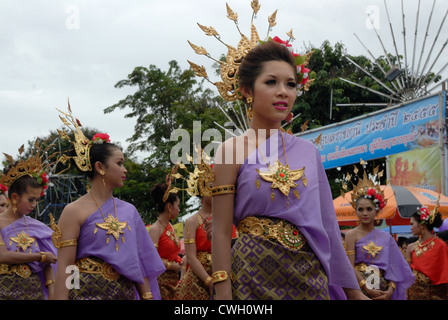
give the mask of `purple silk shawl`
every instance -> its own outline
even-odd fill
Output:
[[[23,252],[21,248],[15,242],[11,241],[11,246],[9,245],[10,237],[17,237],[16,230],[18,234],[22,231],[28,232],[30,236],[37,240],[27,248],[26,253],[29,253],[31,248],[31,253],[46,252],[50,252],[56,255],[57,253],[51,238],[52,230],[47,226],[41,222],[30,217],[26,216],[26,226],[23,218],[15,221],[14,224],[11,224],[0,230],[3,239],[9,251],[15,251],[19,248],[19,252]],[[48,290],[45,286],[45,280],[43,270],[46,264],[35,261],[27,263],[30,267],[33,273],[38,273],[41,280],[45,299],[48,299]],[[56,271],[56,265],[52,264],[54,272]],[[37,242],[37,248],[35,245]]]
[[[300,199],[295,198],[292,187],[289,194],[289,210],[286,205],[286,196],[277,189],[274,189],[275,198],[271,202],[271,183],[258,178],[261,182],[258,191],[255,183],[258,175],[256,169],[267,171],[264,159],[256,150],[245,161],[240,168],[237,180],[237,192],[235,196],[234,215],[234,223],[236,227],[240,221],[249,216],[264,216],[286,220],[297,226],[305,237],[321,263],[328,277],[331,299],[347,299],[342,288],[360,289],[352,267],[344,250],[333,204],[332,195],[319,152],[313,144],[303,139],[283,133],[287,158],[290,169],[294,170],[305,167],[305,176],[307,180],[306,188],[301,180],[296,181]],[[272,164],[277,158],[285,165],[285,158],[281,136],[277,132],[271,135],[264,144],[259,147],[268,161]],[[278,155],[270,155],[270,148],[277,148]]]
[[[100,228],[99,227],[94,235],[95,223],[104,223],[100,210],[95,211],[86,219],[81,228],[78,242],[78,246],[76,259],[91,256],[95,256],[103,260],[112,265],[117,272],[134,282],[143,284],[146,276],[149,281],[154,300],[160,300],[161,298],[157,280],[157,276],[165,271],[165,267],[136,208],[129,203],[115,198],[118,219],[120,223],[126,221],[127,225],[124,229],[118,240],[118,252],[115,247],[117,240],[111,235],[106,236],[107,231]],[[114,202],[112,196],[100,207],[106,219],[109,213],[115,217]],[[105,243],[108,236],[110,240],[108,244]],[[124,244],[122,241],[122,235],[125,239]],[[127,226],[131,228],[130,232]]]
[[[374,265],[384,271],[384,278],[389,281],[394,281],[396,284],[396,288],[392,296],[392,300],[406,300],[406,289],[410,287],[415,280],[415,278],[409,265],[406,261],[396,242],[389,233],[376,229],[374,229],[364,237],[357,241],[355,248],[356,251],[355,264],[361,263],[365,263],[368,265]],[[371,241],[384,248],[372,259],[371,255],[366,252],[362,247],[367,245]]]

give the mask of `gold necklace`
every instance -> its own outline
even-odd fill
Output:
[[[131,229],[127,222],[119,222],[117,215],[117,211],[116,207],[115,198],[113,197],[114,206],[115,214],[115,218],[109,213],[107,219],[104,215],[101,208],[93,196],[92,192],[89,192],[93,200],[97,206],[105,222],[103,223],[95,223],[96,226],[94,230],[94,234],[96,234],[98,230],[97,226],[102,229],[107,231],[106,236],[106,244],[108,244],[110,240],[108,235],[112,235],[116,240],[116,244],[115,247],[118,252],[118,241],[120,234],[124,234],[123,229],[127,226],[128,230],[131,231]],[[123,244],[125,239],[123,235],[121,238]]]
[[[422,239],[418,239],[417,242],[417,247],[414,249],[415,251],[416,256],[419,256],[425,253],[429,250],[432,249],[435,243],[434,241],[436,238],[436,236],[434,236],[426,241],[425,243],[421,243],[420,240]]]
[[[255,183],[258,191],[260,184],[260,180],[257,178],[260,177],[266,181],[271,182],[271,201],[275,199],[274,189],[278,188],[287,198],[287,209],[289,209],[289,193],[291,188],[295,188],[294,189],[293,193],[299,201],[300,197],[298,190],[295,189],[299,185],[295,182],[301,179],[305,187],[307,186],[307,180],[305,176],[304,177],[305,168],[294,170],[290,170],[287,158],[284,138],[282,133],[280,130],[280,134],[282,138],[283,147],[285,158],[285,165],[282,164],[278,158],[277,159],[272,167],[267,161],[265,157],[261,151],[258,147],[257,141],[255,141],[257,150],[261,154],[268,166],[268,171],[263,172],[257,169],[256,168],[258,175]]]
[[[165,231],[166,229],[166,234],[174,243],[178,248],[179,246],[179,241],[175,233],[174,228],[169,221],[168,224],[164,225],[160,219],[158,219],[159,223],[165,228],[163,230]],[[170,225],[173,231],[171,231],[168,229],[168,225]]]
[[[8,215],[8,219],[10,220],[17,237],[10,237],[9,247],[10,246],[11,246],[13,242],[17,243],[17,250],[15,251],[19,252],[19,246],[24,252],[26,251],[28,247],[30,247],[33,242],[36,248],[37,244],[36,239],[30,236],[26,220],[26,218],[24,215],[23,218],[25,223],[26,231],[22,230],[21,233],[18,233],[15,227],[14,223]],[[32,253],[31,247],[28,253]]]
[[[372,262],[376,255],[380,256],[379,255],[379,253],[383,248],[382,246],[378,246],[376,243],[376,228],[374,231],[374,241],[370,241],[368,244],[366,238],[366,245],[361,247],[366,251],[366,252],[372,256]]]

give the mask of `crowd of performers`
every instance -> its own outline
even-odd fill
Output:
[[[354,188],[352,202],[359,219],[359,225],[347,233],[343,242],[334,209],[332,195],[319,152],[315,145],[282,129],[282,121],[288,119],[297,96],[307,85],[309,71],[305,67],[308,56],[301,56],[292,52],[290,44],[277,38],[259,42],[253,26],[251,41],[241,41],[238,50],[229,50],[227,64],[239,61],[237,65],[225,65],[235,71],[228,73],[219,93],[228,101],[241,100],[247,106],[250,131],[223,142],[217,150],[213,165],[201,161],[189,175],[189,193],[201,197],[202,206],[196,214],[186,220],[184,231],[186,256],[181,259],[179,240],[170,222],[179,215],[179,189],[173,183],[173,177],[183,176],[175,169],[165,184],[154,183],[151,193],[159,216],[148,232],[135,206],[113,196],[114,190],[123,186],[127,174],[122,150],[110,141],[106,134],[97,134],[91,140],[85,137],[77,119],[70,108],[65,112],[59,111],[61,120],[73,132],[59,131],[60,136],[73,144],[75,152],[59,156],[58,162],[75,164],[91,180],[89,192],[66,206],[57,222],[52,219],[50,227],[30,217],[48,184],[48,164],[43,157],[44,151],[37,142],[31,155],[16,160],[7,155],[9,167],[5,168],[0,179],[0,299],[115,300],[191,299],[195,300],[222,299],[250,300],[323,299],[447,299],[448,273],[448,246],[432,232],[443,223],[436,206],[431,212],[425,208],[419,208],[411,219],[413,235],[420,236],[418,241],[409,245],[404,256],[390,235],[374,227],[374,220],[386,201],[380,190],[363,177]],[[204,76],[206,71],[191,63],[196,74]],[[259,8],[258,1],[251,1],[255,14]],[[238,19],[228,7],[228,18]],[[210,34],[213,30],[200,26]]]

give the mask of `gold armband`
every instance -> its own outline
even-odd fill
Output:
[[[354,250],[347,250],[346,252],[347,256],[354,255],[356,254],[356,251]]]
[[[150,292],[146,292],[142,295],[141,299],[144,300],[152,300],[153,298],[153,294]]]
[[[45,287],[49,287],[48,286],[55,283],[55,280],[47,280],[45,283]]]
[[[192,244],[196,243],[195,239],[184,239],[184,244]]]
[[[223,186],[219,186],[211,188],[212,196],[216,196],[225,194],[229,194],[236,193],[236,189],[235,185],[221,185]]]
[[[5,242],[1,241],[0,242],[0,246],[5,245],[6,245]]]
[[[41,260],[38,262],[42,263],[46,261],[46,256],[43,252],[39,252],[41,255]]]
[[[222,282],[228,279],[228,273],[225,271],[217,271],[212,274],[212,283],[214,284],[220,282]]]
[[[61,248],[71,246],[77,246],[77,239],[71,239],[67,240],[61,241],[59,243],[59,248]]]

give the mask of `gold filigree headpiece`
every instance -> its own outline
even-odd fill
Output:
[[[74,134],[75,141],[72,141],[69,136],[66,132],[61,130],[56,130],[61,138],[69,141],[73,144],[75,151],[76,155],[71,157],[67,156],[66,154],[62,155],[59,159],[60,162],[65,163],[71,159],[73,159],[80,170],[84,172],[91,171],[92,167],[90,161],[90,149],[93,143],[92,141],[87,138],[84,134],[81,129],[82,126],[79,120],[72,115],[72,112],[69,101],[68,104],[68,113],[66,113],[58,109],[57,109],[63,116],[59,115],[61,120]]]
[[[379,166],[375,167],[371,176],[371,178],[368,177],[365,168],[363,174],[362,178],[358,176],[359,170],[355,164],[354,169],[354,174],[356,175],[358,182],[356,185],[352,182],[353,189],[350,202],[353,208],[356,210],[356,203],[359,197],[363,197],[369,199],[374,202],[375,206],[377,210],[382,210],[385,206],[387,201],[385,198],[384,192],[381,188],[379,179],[383,176],[384,172],[383,170],[379,171]],[[348,190],[348,185],[344,182],[342,185],[341,195],[345,198],[345,194]],[[347,172],[345,179],[348,183],[352,180],[352,176]],[[361,160],[360,164],[364,166],[366,163],[365,161]]]
[[[260,9],[260,5],[258,0],[251,0],[251,6],[253,11],[251,21],[250,39],[241,32],[238,26],[238,14],[231,9],[226,2],[227,14],[227,18],[234,22],[241,38],[236,48],[223,42],[219,34],[215,28],[204,26],[198,23],[199,26],[206,35],[215,37],[221,43],[226,46],[228,51],[224,62],[212,57],[205,48],[192,44],[189,40],[188,42],[197,55],[204,55],[220,65],[220,74],[222,81],[216,82],[212,82],[207,75],[206,68],[187,60],[191,66],[197,77],[203,77],[212,84],[216,86],[221,96],[228,101],[242,100],[242,96],[239,90],[238,72],[241,63],[245,56],[255,47],[261,43],[257,30],[253,23],[254,18]],[[267,18],[269,24],[266,41],[274,40],[288,47],[295,58],[296,71],[299,77],[298,90],[304,87],[307,91],[309,85],[308,78],[309,70],[305,68],[312,53],[309,53],[302,56],[292,52],[290,43],[288,42],[295,39],[292,33],[292,28],[287,34],[289,41],[282,41],[277,36],[273,39],[269,38],[269,32],[276,24],[277,9],[275,12]]]
[[[38,138],[34,144],[31,155],[26,159],[21,158],[21,156],[24,151],[24,144],[18,149],[19,153],[19,158],[16,162],[11,155],[4,153],[11,166],[7,173],[2,175],[0,179],[0,184],[10,188],[14,181],[26,175],[36,178],[38,183],[46,189],[48,185],[48,181],[47,172],[52,164],[47,160],[52,158],[53,155],[48,156],[47,154],[49,149],[53,146],[52,144],[48,145],[44,150],[40,144]],[[44,161],[44,156],[47,158]]]

